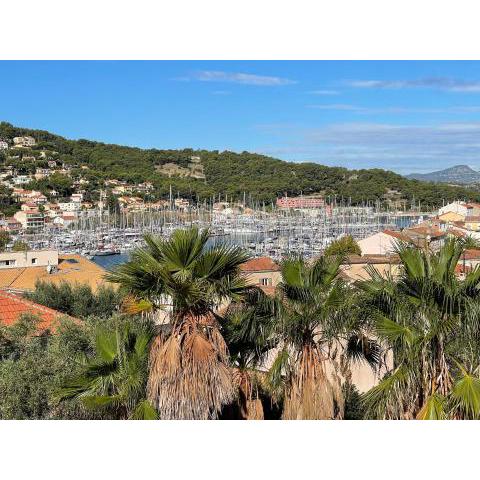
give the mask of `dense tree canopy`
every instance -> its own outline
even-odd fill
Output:
[[[82,175],[90,181],[87,190],[99,187],[105,179],[114,178],[136,184],[151,180],[155,189],[154,193],[157,198],[167,197],[171,186],[174,193],[189,198],[202,201],[220,195],[240,199],[245,194],[249,200],[270,204],[277,196],[321,193],[357,204],[367,201],[387,201],[390,195],[427,207],[441,205],[443,200],[448,201],[461,198],[480,201],[480,194],[477,190],[443,184],[427,183],[408,179],[392,172],[380,169],[349,170],[345,168],[324,166],[316,163],[290,163],[255,153],[243,152],[195,150],[191,149],[173,150],[143,149],[83,140],[69,140],[45,131],[18,128],[4,122],[0,126],[0,137],[7,138],[22,135],[31,135],[38,141],[32,152],[43,150],[48,152],[48,157],[73,167],[72,175]],[[170,162],[182,167],[188,166],[192,155],[200,156],[207,180],[176,176],[169,177],[158,171],[158,167]],[[81,171],[80,166],[89,168]],[[21,161],[25,170],[27,164]]]

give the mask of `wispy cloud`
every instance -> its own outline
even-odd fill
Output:
[[[269,76],[246,73],[219,71],[208,71],[198,71],[191,74],[192,75],[177,78],[177,80],[187,81],[189,80],[193,80],[205,82],[215,82],[232,83],[248,85],[263,86],[283,86],[297,83],[296,81],[286,78],[275,76]]]
[[[316,128],[303,128],[291,129],[288,137],[283,131],[282,142],[263,148],[261,152],[291,160],[312,161],[329,165],[339,165],[351,168],[379,168],[392,169],[401,173],[426,172],[440,169],[459,164],[466,164],[480,170],[480,122],[463,123],[448,123],[433,125],[403,125],[384,123],[362,123],[334,124]]]
[[[455,92],[476,93],[480,92],[480,81],[472,81],[440,77],[434,77],[430,78],[425,78],[409,80],[348,80],[344,83],[350,87],[357,88],[384,89],[428,88],[432,88]]]
[[[428,114],[449,113],[454,114],[475,113],[480,112],[480,106],[461,106],[438,108],[404,107],[394,106],[389,106],[377,108],[348,104],[311,104],[306,107],[315,109],[333,111],[342,111],[361,114],[423,114],[421,113]]]
[[[336,90],[328,90],[324,89],[326,90],[313,90],[306,93],[308,93],[312,95],[327,96],[331,96],[338,95],[340,92]]]

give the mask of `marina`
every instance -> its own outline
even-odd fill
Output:
[[[339,204],[326,208],[294,210],[259,207],[254,209],[246,208],[240,205],[219,210],[204,205],[184,210],[169,208],[158,211],[116,212],[97,210],[80,212],[76,221],[64,229],[47,227],[42,231],[17,236],[32,248],[53,248],[62,253],[77,253],[93,260],[101,266],[112,266],[126,260],[131,250],[142,245],[145,233],[168,239],[174,230],[196,226],[201,230],[208,229],[211,234],[210,244],[215,246],[219,241],[244,247],[254,256],[268,256],[278,260],[284,256],[294,253],[308,257],[319,255],[334,239],[347,235],[359,240],[382,230],[389,229],[398,230],[422,221],[428,216],[429,212],[391,212],[372,206],[353,206]]]

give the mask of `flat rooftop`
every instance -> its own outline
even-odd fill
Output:
[[[57,270],[49,274],[45,266],[37,267],[25,267],[4,269],[0,270],[0,288],[22,291],[33,291],[37,281],[49,282],[58,284],[64,281],[71,283],[88,284],[94,290],[106,283],[103,277],[106,272],[106,270],[86,258],[76,254],[60,254]]]

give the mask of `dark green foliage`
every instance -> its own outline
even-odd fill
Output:
[[[15,252],[24,252],[28,250],[28,248],[29,248],[27,243],[20,240],[16,240],[13,244],[12,249]]]
[[[347,382],[342,387],[344,398],[345,403],[344,404],[344,420],[360,420],[364,419],[365,414],[360,393],[359,392],[355,385]]]
[[[0,215],[2,214],[6,217],[12,216],[18,209],[19,211],[20,205],[14,199],[11,194],[13,191],[4,185],[0,185]]]
[[[6,246],[9,242],[10,241],[10,237],[9,233],[3,230],[0,230],[0,252],[4,251]]]
[[[333,241],[325,250],[324,255],[329,256],[340,256],[342,257],[348,255],[361,255],[361,250],[358,244],[355,240],[351,235],[347,235]]]
[[[140,401],[145,395],[145,384],[147,376],[147,353],[151,330],[149,326],[134,318],[129,319],[119,316],[103,319],[91,317],[85,322],[80,324],[67,318],[62,319],[54,335],[47,333],[39,335],[35,332],[39,319],[30,315],[24,315],[12,326],[0,328],[0,419],[90,419],[123,418],[123,410],[108,408],[86,408],[85,404],[73,395],[68,400],[63,390],[63,402],[61,391],[67,385],[71,386],[72,379],[83,379],[87,372],[94,373],[93,365],[101,366],[101,356],[106,355],[106,351],[99,352],[99,345],[111,345],[100,340],[102,336],[115,341],[118,331],[122,340],[122,351],[130,361],[121,365],[115,361],[110,365],[112,373],[123,393],[132,393],[122,405],[129,405],[130,399],[136,404],[135,417],[144,417],[153,413],[149,408]],[[103,385],[108,385],[108,376],[103,375]]]
[[[34,291],[24,295],[29,299],[35,302],[77,318],[86,318],[90,316],[94,316],[106,318],[114,314],[118,309],[123,297],[122,294],[111,287],[102,286],[94,293],[89,285],[83,284],[72,285],[68,283],[64,282],[57,284],[46,282],[38,282]]]
[[[392,172],[380,169],[349,170],[345,168],[326,166],[314,163],[292,163],[253,153],[245,152],[240,153],[185,149],[175,150],[142,149],[83,140],[72,141],[44,131],[21,128],[2,122],[0,126],[0,137],[9,139],[21,135],[31,135],[39,142],[29,153],[38,150],[49,150],[49,156],[72,167],[72,176],[77,179],[80,174],[91,182],[86,187],[88,193],[103,186],[104,180],[115,178],[133,184],[150,181],[154,184],[154,198],[167,198],[171,186],[174,193],[190,199],[203,201],[219,195],[241,199],[246,192],[248,201],[264,202],[268,204],[286,193],[290,196],[317,193],[358,204],[367,201],[386,202],[386,196],[390,190],[397,190],[405,201],[420,203],[424,207],[440,206],[443,200],[450,201],[463,198],[480,202],[480,192],[471,188],[457,187],[441,184],[427,183],[408,179]],[[157,168],[167,163],[174,163],[183,167],[187,166],[192,155],[199,155],[206,175],[206,181],[191,178],[169,177],[160,173]],[[19,161],[16,167],[21,170],[34,170],[35,165]],[[44,192],[51,179],[40,180],[38,185]],[[83,165],[89,170],[80,170]]]
[[[87,410],[103,414],[105,418],[120,419],[156,419],[158,415],[146,399],[146,387],[148,375],[148,358],[149,346],[153,336],[153,328],[150,323],[135,319],[122,321],[119,317],[115,325],[98,326],[95,331],[95,353],[86,357],[82,363],[79,373],[66,379],[59,391],[59,397],[62,403],[70,401],[79,401]]]
[[[76,406],[67,406],[62,409],[61,414],[54,397],[57,391],[67,374],[73,374],[77,368],[76,357],[91,349],[91,341],[88,335],[88,330],[66,319],[62,322],[54,337],[47,334],[39,336],[35,335],[37,318],[26,314],[14,326],[0,328],[0,419],[41,419],[59,416],[63,418],[84,418]]]
[[[65,198],[70,196],[73,192],[73,183],[71,179],[67,176],[56,173],[51,176],[30,182],[26,187],[28,189],[36,190],[41,192],[48,197],[51,191],[55,190],[60,198]]]

